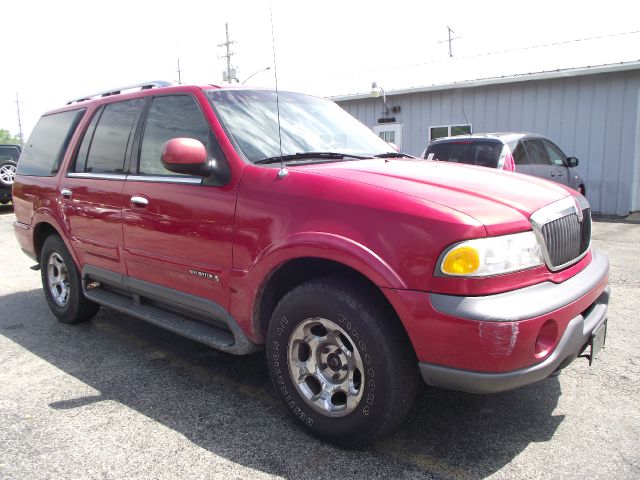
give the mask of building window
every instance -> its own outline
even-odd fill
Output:
[[[472,133],[472,125],[448,125],[446,126],[433,126],[429,128],[429,140],[433,140],[444,137],[451,136],[466,135]]]
[[[398,149],[402,150],[402,125],[399,123],[389,123],[387,124],[378,124],[373,126],[373,131],[382,139],[388,143],[394,144]]]
[[[383,131],[379,133],[380,138],[381,138],[386,142],[396,143],[395,142],[395,131]]]

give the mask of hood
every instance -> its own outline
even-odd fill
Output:
[[[569,191],[563,186],[531,176],[487,168],[452,163],[403,158],[401,159],[375,159],[291,167],[313,173],[329,176],[391,190],[439,204],[471,216],[486,226],[512,224],[515,230],[518,223],[521,229],[533,212],[547,205],[570,195]]]

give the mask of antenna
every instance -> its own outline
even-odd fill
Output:
[[[466,125],[470,125],[470,124],[467,118],[464,108],[464,104],[463,103],[461,107],[463,115],[464,116]],[[470,130],[469,135],[473,134],[472,133],[470,128]]]
[[[282,148],[282,140],[280,119],[279,104],[279,94],[278,90],[277,69],[276,58],[275,39],[273,21],[272,4],[272,0],[269,1],[272,38],[273,59],[274,63],[275,90],[276,94],[277,118],[278,126],[279,146],[281,163],[280,170],[278,174],[278,178],[283,178],[289,173],[284,167],[284,162]]]
[[[181,77],[180,58],[178,56],[177,61],[177,65],[178,83],[180,85],[182,85],[181,78]]]
[[[20,103],[18,93],[16,93],[16,102],[17,112],[19,131],[19,133],[20,143],[22,147],[24,144],[23,132],[22,128],[20,110]]]

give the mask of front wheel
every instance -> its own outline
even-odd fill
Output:
[[[314,435],[344,446],[355,447],[369,443],[396,427],[405,417],[413,402],[418,377],[415,357],[404,332],[392,311],[372,292],[336,278],[325,278],[304,283],[290,291],[277,305],[269,325],[267,351],[269,369],[274,386],[290,412]]]
[[[0,186],[12,188],[14,182],[16,171],[16,162],[12,160],[5,160],[0,162]]]
[[[99,305],[87,299],[83,294],[80,274],[62,239],[56,235],[52,235],[46,238],[41,251],[40,262],[41,277],[46,300],[51,310],[61,322],[71,324],[89,320],[98,312]]]

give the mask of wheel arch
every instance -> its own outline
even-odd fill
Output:
[[[280,264],[269,273],[262,284],[254,303],[253,312],[253,331],[256,339],[260,342],[264,342],[272,314],[280,300],[291,290],[302,283],[312,280],[327,277],[339,277],[360,290],[365,292],[370,299],[388,312],[390,321],[394,322],[403,332],[407,340],[407,345],[411,345],[408,335],[395,309],[384,294],[379,286],[362,272],[353,267],[335,260],[321,257],[298,257],[286,261]]]

